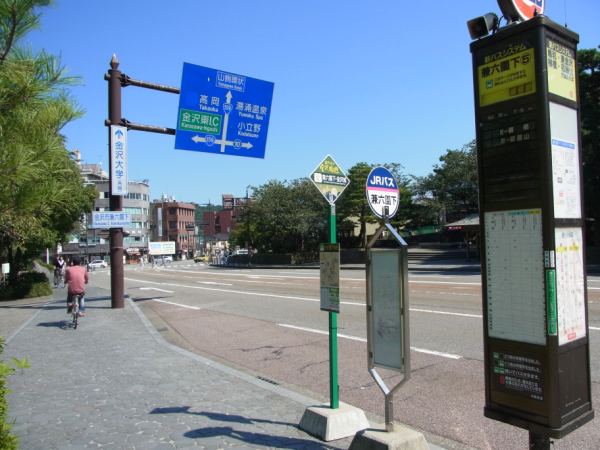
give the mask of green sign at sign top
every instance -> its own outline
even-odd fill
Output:
[[[310,177],[311,180],[329,202],[329,203],[333,205],[339,196],[348,185],[349,181],[344,173],[329,154],[317,167],[313,172]]]

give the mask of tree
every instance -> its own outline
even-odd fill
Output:
[[[247,241],[254,248],[277,253],[284,253],[316,250],[324,238],[326,220],[328,212],[326,201],[308,178],[301,178],[290,182],[273,180],[266,184],[253,188],[252,202],[246,207],[246,211],[238,220],[235,232],[230,235],[230,239],[235,245],[244,246]]]
[[[433,173],[425,177],[413,177],[413,186],[416,201],[423,209],[425,214],[431,218],[438,217],[447,211],[456,215],[473,213],[478,211],[478,192],[476,144],[474,140],[457,150],[447,150],[446,154],[440,157],[441,164],[433,165]],[[443,222],[446,220],[440,217],[439,222]]]
[[[81,175],[65,145],[65,138],[60,131],[65,125],[83,114],[65,88],[78,82],[78,78],[68,77],[59,59],[44,52],[33,54],[30,49],[18,46],[17,41],[39,25],[39,8],[51,4],[43,0],[0,0],[0,257],[11,263],[11,276],[14,281],[24,259],[66,240],[66,236],[83,214],[92,210],[97,193],[94,186],[84,187]]]
[[[583,163],[582,180],[583,178],[585,213],[586,217],[594,219],[596,232],[595,241],[597,246],[600,245],[600,228],[598,224],[600,220],[600,211],[598,206],[600,201],[600,52],[595,49],[578,50],[578,61],[581,127]]]
[[[336,201],[336,206],[337,230],[343,230],[347,228],[354,229],[356,220],[360,226],[359,233],[353,246],[366,246],[366,227],[367,223],[377,223],[378,218],[372,211],[369,205],[366,195],[366,184],[368,176],[371,171],[373,166],[365,162],[359,162],[349,169],[347,173],[349,184]],[[349,241],[346,245],[353,245]]]

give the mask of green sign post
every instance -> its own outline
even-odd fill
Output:
[[[336,244],[336,229],[335,202],[339,196],[348,185],[349,181],[344,173],[329,154],[313,172],[310,177],[311,180],[329,202],[329,220],[330,244]],[[339,395],[338,378],[337,355],[337,312],[329,310],[329,344],[330,366],[330,406],[333,410],[339,408]]]

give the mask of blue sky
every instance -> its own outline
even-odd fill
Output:
[[[129,180],[149,179],[151,199],[172,194],[179,201],[220,204],[224,192],[243,198],[247,186],[259,186],[273,179],[290,180],[308,176],[329,153],[345,172],[359,161],[373,164],[400,163],[406,174],[427,175],[447,149],[459,149],[475,137],[470,41],[466,21],[489,12],[501,13],[495,0],[437,0],[426,2],[327,0],[231,0],[227,1],[177,0],[170,2],[151,0],[133,0],[117,4],[95,1],[57,0],[55,7],[43,11],[41,29],[26,36],[34,49],[60,54],[71,75],[81,75],[84,85],[71,90],[87,115],[64,128],[68,150],[80,149],[84,163],[102,163],[108,170],[107,83],[103,78],[114,53],[120,62],[119,69],[132,78],[180,88],[184,61],[275,83],[265,157],[261,159],[174,150],[174,136],[135,131],[128,132]],[[176,128],[179,96],[131,86],[123,89],[122,115],[130,122]],[[600,1],[547,0],[546,16],[580,34],[579,49],[596,48],[600,43],[598,27]]]

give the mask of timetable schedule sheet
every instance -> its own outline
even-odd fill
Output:
[[[542,345],[546,344],[545,320],[546,316],[544,286],[544,264],[541,210],[529,210],[503,211],[485,213],[486,263],[488,336],[516,341]]]
[[[557,291],[558,327],[559,345],[563,345],[572,341],[586,336],[585,297],[584,269],[583,258],[583,240],[581,228],[557,228],[555,232],[556,252],[556,269]]]

